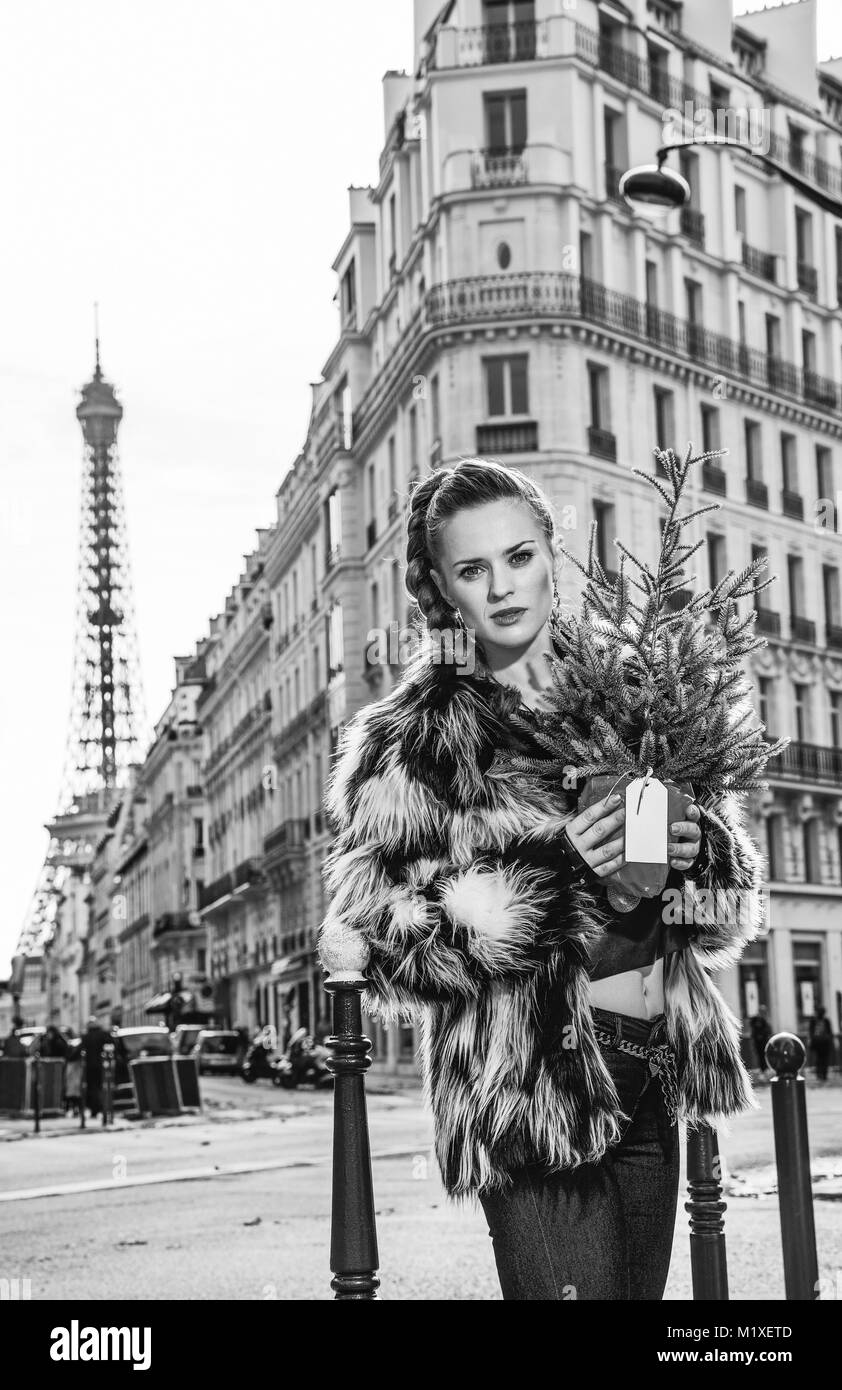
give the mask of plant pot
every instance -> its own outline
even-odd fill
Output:
[[[620,869],[611,875],[606,887],[609,902],[617,911],[626,912],[633,910],[643,898],[657,897],[664,889],[670,869],[669,863],[625,861]],[[578,799],[578,812],[582,811],[612,792],[623,794],[629,783],[639,777],[639,773],[597,775],[586,780]],[[668,793],[667,820],[667,835],[669,839],[669,825],[676,821],[685,820],[688,807],[696,800],[690,782],[675,783],[669,779],[660,778]]]

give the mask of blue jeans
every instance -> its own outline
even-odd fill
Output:
[[[659,1077],[653,1074],[647,1061],[619,1050],[613,1045],[599,1045],[627,1116],[620,1139],[598,1162],[551,1174],[542,1163],[533,1163],[513,1171],[514,1185],[504,1192],[481,1193],[504,1300],[662,1300],[668,1274],[676,1215],[680,1159],[677,1124],[668,1119]],[[644,1044],[664,1041],[664,1015],[648,1021],[594,1009],[595,1024],[631,1041]]]

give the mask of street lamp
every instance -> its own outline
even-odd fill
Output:
[[[835,216],[842,217],[842,200],[816,188],[780,161],[746,141],[724,137],[711,138],[691,138],[662,145],[656,152],[657,164],[639,166],[624,173],[619,182],[619,191],[631,210],[653,222],[670,211],[684,207],[689,201],[691,191],[686,179],[664,165],[670,150],[703,146],[717,148],[732,147],[745,151],[778,173],[804,196]]]

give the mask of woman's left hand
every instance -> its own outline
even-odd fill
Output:
[[[696,803],[691,803],[686,810],[687,819],[671,823],[669,827],[670,833],[668,851],[670,867],[685,872],[691,869],[699,853],[701,842],[700,811]]]

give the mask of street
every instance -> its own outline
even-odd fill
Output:
[[[0,1119],[0,1278],[28,1280],[32,1299],[84,1298],[235,1299],[331,1299],[329,1261],[332,1093],[281,1092],[262,1081],[248,1088],[236,1078],[204,1079],[205,1114],[166,1121],[132,1122],[120,1117],[113,1131],[91,1123],[83,1133],[69,1121],[45,1119],[43,1135],[34,1137],[31,1124]],[[446,1200],[430,1150],[431,1126],[414,1087],[389,1093],[386,1079],[373,1079],[368,1099],[383,1299],[499,1300],[492,1248],[481,1208],[460,1210]],[[774,1181],[769,1088],[760,1089],[761,1110],[734,1122],[731,1135],[720,1140],[726,1175],[728,1261],[731,1299],[784,1298],[777,1200],[766,1193]],[[842,1249],[842,1087],[807,1085],[820,1274],[837,1292]],[[684,1176],[666,1299],[691,1298]],[[838,1192],[835,1201],[821,1198],[822,1190]]]

